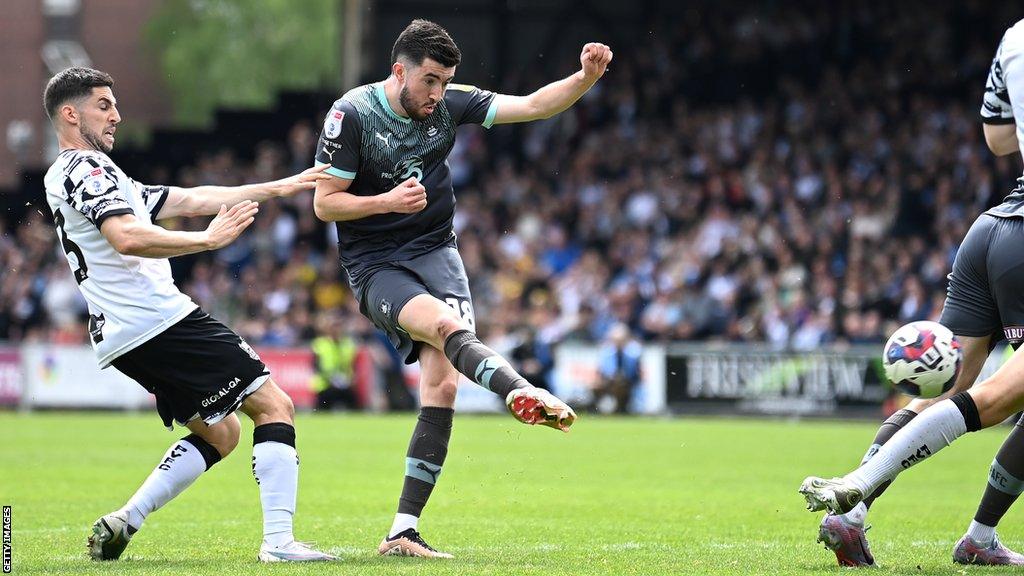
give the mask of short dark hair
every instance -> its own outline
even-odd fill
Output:
[[[407,26],[398,37],[393,47],[391,58],[392,63],[397,62],[401,56],[411,59],[416,65],[421,65],[425,58],[430,58],[445,67],[455,67],[461,62],[461,52],[455,42],[444,28],[433,22],[423,19],[415,19]]]
[[[105,72],[85,67],[70,67],[53,76],[48,82],[44,92],[43,103],[48,115],[52,120],[56,114],[59,107],[70,100],[77,99],[90,95],[93,87],[112,87],[114,83],[113,78]]]

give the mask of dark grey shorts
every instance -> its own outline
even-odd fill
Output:
[[[414,297],[421,294],[428,294],[448,304],[471,328],[475,328],[475,320],[467,276],[458,250],[451,246],[444,246],[410,260],[390,262],[364,276],[352,287],[360,306],[361,313],[372,321],[375,326],[386,333],[391,343],[402,356],[407,364],[417,362],[421,343],[415,341],[398,325],[398,316],[403,307]]]
[[[1016,345],[1024,340],[1024,218],[1005,218],[984,214],[972,224],[958,251],[949,278],[947,296],[940,321],[958,335],[979,337],[992,335],[996,342],[1003,336]]]

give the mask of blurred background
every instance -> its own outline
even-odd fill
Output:
[[[988,68],[1003,31],[1021,16],[1013,3],[980,1],[830,2],[471,0],[5,0],[0,25],[0,237],[0,405],[25,408],[146,408],[152,401],[146,392],[112,370],[97,370],[85,328],[86,308],[58,245],[43,195],[42,176],[57,151],[40,99],[47,78],[69,65],[88,65],[112,73],[123,121],[112,157],[131,177],[154,185],[240,184],[284,177],[310,166],[324,114],[334,100],[353,86],[386,78],[393,39],[412,18],[425,17],[445,26],[464,52],[456,81],[521,95],[578,70],[580,48],[587,40],[609,43],[616,55],[608,73],[575,107],[552,119],[518,126],[462,127],[450,160],[458,203],[455,225],[471,284],[479,333],[535,384],[550,387],[586,410],[642,413],[753,413],[875,417],[899,405],[879,371],[881,344],[896,327],[913,319],[938,319],[952,258],[973,219],[1008,193],[1021,173],[1020,155],[994,158],[984,144],[978,113]],[[359,312],[337,261],[334,229],[315,219],[309,193],[289,200],[265,203],[254,226],[230,248],[171,260],[182,291],[253,344],[300,408],[401,411],[415,406],[417,367],[406,367]],[[459,394],[461,410],[497,410],[501,402],[468,383]],[[165,222],[177,229],[205,229],[207,218]]]

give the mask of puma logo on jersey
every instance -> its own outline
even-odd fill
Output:
[[[327,157],[329,162],[333,164],[333,154],[337,151],[335,150],[329,150],[325,147],[323,150],[324,153]]]
[[[383,142],[385,147],[389,148],[390,146],[389,140],[391,135],[390,133],[383,135],[379,132],[375,132],[375,137]]]

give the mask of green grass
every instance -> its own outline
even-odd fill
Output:
[[[173,439],[184,434],[165,432],[154,415],[0,413],[0,503],[13,505],[14,574],[361,574],[519,574],[568,575],[593,574],[839,574],[832,555],[813,543],[819,516],[805,512],[796,488],[806,474],[841,474],[859,459],[874,433],[876,424],[709,419],[684,420],[583,418],[570,435],[522,426],[505,417],[458,416],[444,473],[420,525],[429,542],[456,555],[455,561],[437,562],[377,557],[374,549],[390,523],[401,485],[405,449],[415,416],[300,416],[297,423],[301,466],[296,535],[341,553],[345,562],[329,565],[260,565],[254,561],[261,534],[257,487],[250,474],[249,440],[177,499],[150,517],[119,563],[91,563],[85,556],[84,539],[94,518],[122,505]],[[985,482],[987,467],[1007,430],[1001,429],[971,435],[907,474],[877,503],[870,519],[873,548],[885,574],[999,574],[1001,570],[957,567],[950,562],[951,549],[971,518]],[[1012,510],[999,532],[1007,543],[1024,548],[1024,527]]]

